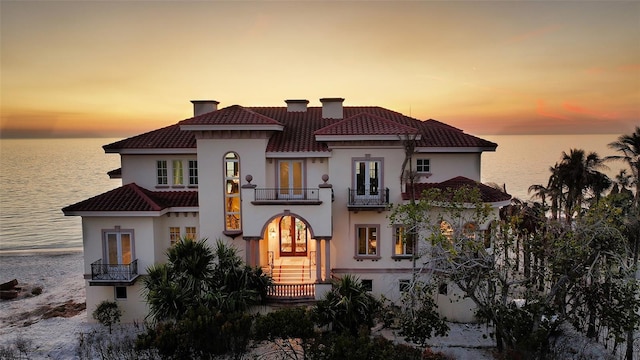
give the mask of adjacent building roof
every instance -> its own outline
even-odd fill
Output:
[[[269,139],[266,151],[271,153],[282,152],[329,152],[327,144],[315,137],[332,134],[347,135],[362,134],[397,135],[417,134],[417,148],[464,148],[481,151],[494,151],[498,144],[465,133],[461,130],[435,120],[421,121],[384,108],[372,106],[344,106],[342,119],[330,119],[322,117],[322,107],[309,107],[304,111],[288,111],[286,107],[246,107],[234,105],[222,109],[190,118],[170,126],[126,139],[104,146],[105,151],[116,153],[125,150],[139,151],[165,149],[196,149],[196,142],[194,132],[184,129],[227,129],[240,130],[244,127],[261,127],[273,131]]]
[[[62,209],[65,215],[74,215],[80,212],[158,212],[170,208],[186,207],[191,208],[198,207],[198,191],[151,191],[141,187],[134,183],[131,183],[115,189],[69,206]]]
[[[407,186],[407,191],[402,194],[403,200],[411,200],[411,193],[415,194],[416,198],[420,197],[424,190],[432,189],[449,190],[456,190],[465,187],[477,188],[480,192],[483,202],[488,203],[492,203],[509,201],[512,196],[500,190],[465,177],[459,176],[439,183],[418,183],[414,184],[415,192],[410,191],[410,186]]]

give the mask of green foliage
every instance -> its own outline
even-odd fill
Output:
[[[346,332],[340,333],[335,333],[331,332],[315,339],[306,349],[305,355],[307,359],[314,360],[329,360],[338,359],[363,360],[445,360],[449,358],[439,353],[434,353],[428,349],[422,350],[406,345],[398,344],[394,344],[389,340],[379,337],[372,337],[365,332],[354,335]]]
[[[437,312],[437,306],[433,296],[434,286],[419,282],[410,286],[407,292],[404,293],[402,299],[402,305],[398,314],[401,326],[400,335],[406,339],[425,348],[427,340],[434,336],[446,336],[449,330],[446,319],[441,318]]]
[[[269,340],[293,338],[307,339],[314,336],[314,324],[312,320],[312,312],[304,307],[292,307],[277,310],[257,317],[255,321],[254,328],[255,339],[260,340]]]
[[[144,278],[146,298],[150,308],[150,316],[155,322],[139,340],[139,346],[143,348],[156,348],[161,355],[167,358],[206,358],[214,354],[221,354],[229,352],[236,354],[244,351],[250,338],[252,317],[245,313],[251,306],[261,303],[265,298],[272,279],[259,269],[245,266],[236,249],[218,240],[215,249],[211,250],[204,239],[197,241],[184,238],[167,251],[168,263],[155,266],[148,269],[148,276]]]
[[[317,303],[314,309],[314,315],[316,322],[322,326],[330,324],[335,332],[347,332],[355,336],[362,329],[369,331],[374,324],[374,318],[379,313],[381,306],[380,302],[367,292],[359,279],[348,274],[333,283],[332,290],[326,294],[325,298]]]
[[[122,313],[117,303],[115,302],[105,300],[100,303],[96,308],[92,314],[93,318],[103,325],[109,328],[109,333],[112,334],[112,325],[120,322],[120,320]]]
[[[156,349],[161,357],[165,359],[207,359],[215,355],[230,354],[244,354],[250,340],[252,319],[250,315],[241,312],[225,313],[215,309],[210,309],[199,305],[196,309],[190,309],[178,322],[160,322],[138,338],[137,345],[139,349]]]

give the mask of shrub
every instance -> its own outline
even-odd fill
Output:
[[[92,314],[93,318],[103,325],[109,328],[109,333],[112,334],[112,325],[118,323],[122,314],[118,306],[115,302],[105,300],[98,305]]]

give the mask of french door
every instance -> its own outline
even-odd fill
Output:
[[[303,185],[303,160],[279,160],[278,163],[279,180],[278,191],[278,199],[298,199],[303,198],[304,194]]]
[[[105,232],[105,263],[109,265],[127,265],[131,263],[133,259],[133,244],[132,233],[115,231],[116,232]]]
[[[354,170],[355,174],[355,182],[354,187],[356,191],[355,197],[365,199],[376,198],[380,195],[379,190],[381,174],[381,161],[371,160],[359,160],[354,162],[355,168]]]
[[[280,256],[307,256],[307,245],[309,234],[309,232],[304,222],[292,216],[285,216],[281,218],[279,225],[280,245]]]

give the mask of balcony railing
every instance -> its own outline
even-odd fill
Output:
[[[101,259],[91,264],[91,280],[96,282],[123,283],[132,282],[138,275],[138,261],[137,259],[128,264],[103,264]]]
[[[286,202],[305,201],[319,201],[319,188],[255,188],[255,201],[282,201]]]
[[[315,284],[311,283],[304,284],[272,284],[268,290],[267,297],[272,300],[289,301],[306,301],[315,299]]]
[[[352,189],[348,188],[348,207],[353,208],[359,210],[377,210],[385,208],[389,205],[389,189],[385,188],[384,190],[380,189],[375,193],[368,192],[361,189]]]

